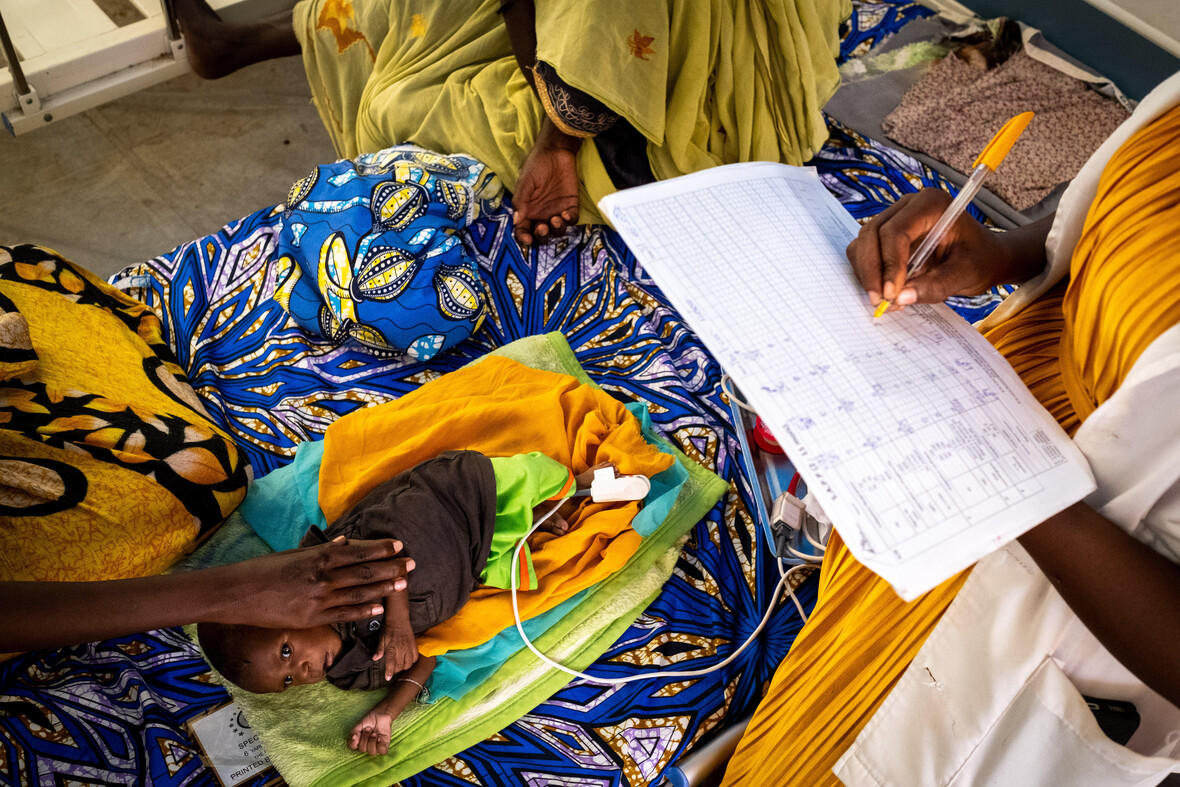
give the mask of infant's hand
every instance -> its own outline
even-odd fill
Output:
[[[616,466],[610,462],[601,462],[574,476],[577,490],[589,489],[592,484],[595,472],[600,469],[605,468],[614,468],[618,475]]]
[[[384,667],[386,681],[392,680],[393,676],[409,669],[417,660],[419,655],[416,646],[416,640],[412,630],[409,626],[391,625],[387,619],[387,624],[382,635],[381,649],[377,656],[384,658]]]
[[[374,709],[365,714],[357,723],[351,731],[348,744],[350,749],[372,756],[383,755],[388,752],[390,740],[390,733],[393,715],[388,712],[381,711]]]

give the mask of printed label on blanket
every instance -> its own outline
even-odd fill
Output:
[[[238,705],[232,702],[191,721],[189,725],[203,753],[203,758],[207,765],[212,768],[223,787],[232,787],[269,770],[275,778],[265,784],[279,784],[279,780],[256,732],[250,727]]]
[[[460,342],[478,328],[486,312],[486,296],[478,268],[456,233],[499,203],[504,189],[482,164],[464,155],[444,156],[412,146],[401,146],[320,167],[293,185],[281,210],[283,224],[277,252],[275,298],[304,330],[339,344],[351,338],[378,355],[406,354],[423,362]]]

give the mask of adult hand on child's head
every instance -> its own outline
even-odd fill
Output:
[[[406,587],[407,559],[395,557],[403,545],[392,539],[370,540],[337,540],[329,543],[272,554],[223,567],[229,576],[221,590],[247,602],[234,605],[234,619],[223,621],[267,628],[309,628],[329,623],[356,621],[382,613],[384,597]]]
[[[350,734],[348,744],[350,749],[372,756],[383,755],[388,753],[393,716],[391,713],[375,708],[364,715],[353,728]]]
[[[907,281],[906,268],[911,253],[939,219],[951,201],[950,195],[940,189],[924,189],[918,193],[905,195],[862,227],[856,238],[848,245],[846,253],[859,280],[874,306],[883,298],[900,307],[915,303],[937,303],[955,295],[977,295],[1000,283],[1023,281],[1031,275],[1014,270],[1018,262],[1007,253],[1000,235],[989,230],[969,215],[959,217],[933,252],[924,270]]]

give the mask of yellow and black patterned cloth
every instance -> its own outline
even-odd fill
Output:
[[[225,520],[244,497],[248,479],[247,463],[229,436],[210,422],[186,377],[162,339],[159,320],[146,306],[50,251],[32,246],[0,247],[0,580],[89,580],[159,573]]]

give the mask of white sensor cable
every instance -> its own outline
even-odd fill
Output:
[[[759,635],[768,622],[780,593],[793,573],[801,569],[814,569],[814,564],[797,565],[783,573],[772,594],[768,608],[757,627],[743,644],[722,662],[705,669],[685,671],[671,670],[659,670],[649,673],[618,678],[599,678],[569,668],[551,659],[537,648],[524,632],[518,605],[517,594],[519,559],[524,544],[537,528],[552,516],[565,500],[557,502],[546,514],[536,521],[525,537],[520,540],[513,553],[511,595],[516,628],[527,647],[541,660],[552,667],[589,683],[600,685],[618,685],[647,679],[664,678],[686,678],[702,676],[723,668],[736,659]],[[805,623],[807,618],[802,606],[791,588],[787,585],[786,590]]]

